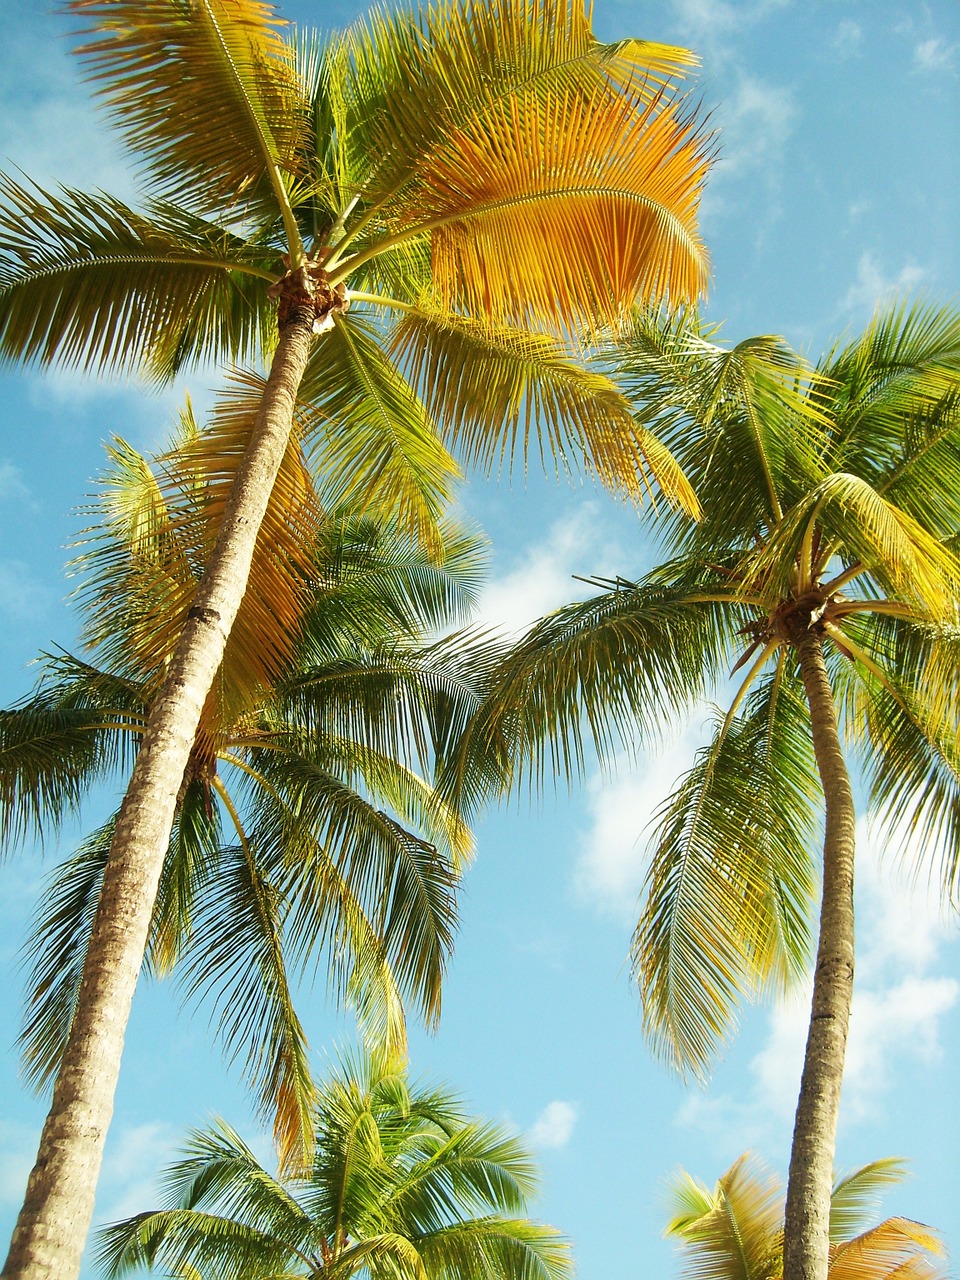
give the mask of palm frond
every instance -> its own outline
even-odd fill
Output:
[[[782,990],[803,973],[810,949],[810,917],[814,887],[810,848],[816,828],[815,809],[819,789],[801,693],[781,666],[757,688],[743,717],[718,725],[712,743],[701,750],[695,763],[657,815],[645,901],[632,946],[633,963],[643,1002],[645,1028],[656,1049],[677,1069],[703,1078],[720,1045],[731,1035],[739,1002],[770,988]]]
[[[712,1191],[681,1170],[670,1185],[672,1214],[664,1234],[678,1238],[683,1251],[685,1280],[766,1280],[777,1273],[782,1221],[782,1188],[779,1181],[756,1156],[749,1153],[740,1158],[718,1181]]]
[[[100,374],[145,371],[162,378],[201,359],[241,359],[273,348],[276,325],[271,309],[264,307],[265,289],[276,278],[277,250],[264,249],[174,206],[154,203],[142,214],[105,195],[88,195],[65,189],[54,195],[0,176],[0,352],[4,358],[62,367],[77,366]]]
[[[488,470],[511,463],[519,452],[525,471],[529,465],[532,433],[541,466],[574,475],[594,473],[615,492],[643,492],[645,476],[657,483],[667,499],[691,515],[699,513],[697,499],[667,447],[634,421],[628,403],[607,377],[584,369],[556,339],[439,311],[419,309],[406,313],[392,337],[392,348],[409,372],[414,385],[421,387],[431,415],[439,422],[467,462]]]
[[[907,1162],[897,1158],[885,1158],[862,1166],[836,1179],[831,1197],[830,1228],[831,1244],[839,1244],[851,1240],[869,1227],[876,1214],[883,1190],[904,1180],[907,1174]]]
[[[430,415],[383,348],[370,322],[354,314],[339,318],[333,330],[319,343],[307,368],[301,390],[305,436],[315,474],[324,478],[320,493],[328,508],[349,503],[353,510],[383,520],[394,520],[428,545],[438,542],[437,525],[460,470],[438,439]]]
[[[311,116],[295,72],[291,50],[283,39],[273,6],[260,0],[201,0],[186,6],[163,0],[69,0],[67,8],[81,20],[87,41],[77,49],[100,96],[150,186],[167,199],[206,214],[229,210],[232,221],[245,216],[276,218],[285,203],[286,186],[305,174]]]

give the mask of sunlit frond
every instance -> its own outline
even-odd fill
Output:
[[[585,370],[557,340],[440,311],[421,309],[408,311],[394,332],[392,345],[415,385],[421,387],[431,414],[450,435],[453,446],[466,461],[488,471],[513,462],[518,453],[526,471],[533,452],[542,467],[574,475],[595,473],[613,492],[642,494],[652,480],[668,500],[691,515],[700,512],[696,497],[666,446],[633,419],[629,404],[607,376]]]
[[[756,1156],[748,1153],[740,1158],[718,1181],[712,1191],[681,1170],[672,1181],[670,1188],[670,1217],[665,1233],[680,1240],[684,1260],[682,1274],[685,1280],[768,1280],[775,1274],[782,1224],[782,1189],[779,1181]]]
[[[286,185],[305,176],[311,121],[289,46],[281,36],[282,23],[272,5],[258,0],[196,0],[184,6],[165,0],[68,0],[67,9],[81,20],[84,42],[78,51],[96,88],[149,185],[165,198],[204,213],[230,211],[234,220],[250,213],[273,216],[285,201]]]

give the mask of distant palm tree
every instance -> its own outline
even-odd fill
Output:
[[[673,86],[690,57],[683,51],[632,40],[601,46],[583,9],[557,0],[454,1],[417,13],[379,14],[330,42],[285,38],[271,6],[261,0],[68,0],[65,7],[85,25],[84,57],[97,90],[138,163],[149,200],[142,212],[102,194],[48,193],[3,178],[0,214],[0,355],[109,371],[140,369],[162,378],[201,359],[265,358],[270,364],[255,422],[203,581],[156,698],[118,822],[76,1018],[7,1273],[76,1274],[112,1104],[123,1036],[180,786],[203,708],[242,597],[257,536],[305,381],[320,424],[318,450],[334,491],[399,511],[403,521],[429,535],[456,470],[436,431],[445,427],[474,459],[509,453],[537,422],[562,467],[588,465],[604,478],[637,491],[643,458],[682,502],[693,500],[665,451],[635,433],[610,383],[580,375],[553,333],[617,318],[635,298],[690,300],[702,290],[706,266],[695,217],[709,149]]]
[[[336,988],[349,992],[371,1029],[396,1052],[404,1047],[404,999],[414,1002],[431,1022],[439,1015],[442,971],[454,937],[456,881],[472,840],[464,822],[424,779],[445,722],[470,692],[447,647],[424,648],[424,635],[462,619],[472,599],[483,554],[477,540],[444,525],[445,549],[428,552],[408,536],[345,513],[324,514],[298,449],[290,446],[254,561],[252,578],[201,722],[180,793],[144,961],[155,974],[181,973],[188,993],[208,993],[215,1002],[217,1031],[231,1055],[242,1055],[262,1108],[273,1113],[282,1162],[302,1160],[312,1140],[314,1088],[288,973],[325,953]],[[171,648],[192,602],[237,458],[237,403],[221,402],[213,430],[201,432],[187,411],[174,447],[152,465],[123,441],[114,442],[111,465],[74,570],[82,575],[89,658],[47,656],[36,691],[0,716],[0,785],[13,812],[56,818],[96,782],[112,778],[134,755]],[[51,876],[30,946],[34,957],[24,1041],[28,1077],[41,1084],[56,1075],[77,1009],[82,970],[115,822],[112,818]]]
[[[321,1091],[316,1113],[315,1157],[309,1173],[281,1182],[265,1171],[239,1136],[224,1123],[192,1136],[186,1157],[166,1172],[167,1206],[143,1213],[101,1231],[97,1257],[110,1277],[145,1266],[205,1280],[268,1277],[395,1280],[567,1280],[573,1274],[569,1249],[556,1230],[525,1218],[526,1200],[536,1188],[536,1169],[521,1143],[506,1130],[466,1115],[460,1102],[446,1091],[411,1083],[395,1062],[376,1056],[343,1064]]]
[[[856,816],[847,759],[863,768],[870,802],[910,839],[913,853],[942,846],[944,888],[955,895],[960,877],[960,567],[955,552],[960,531],[960,313],[918,304],[882,310],[861,336],[829,352],[814,372],[779,340],[762,336],[724,350],[687,321],[641,316],[618,350],[619,374],[642,420],[672,447],[704,503],[699,524],[668,516],[659,526],[670,558],[639,580],[598,581],[602,594],[546,616],[503,659],[461,754],[499,752],[503,773],[548,751],[567,775],[582,767],[586,738],[608,758],[620,742],[655,736],[717,687],[731,690],[710,742],[657,814],[646,897],[632,947],[647,1031],[658,1049],[680,1069],[702,1073],[734,1022],[739,999],[796,979],[807,966],[814,878],[812,852],[823,813],[823,890],[811,1020],[792,1152],[786,1214],[785,1276],[790,1280],[825,1280],[830,1184],[853,981],[853,871]]]
[[[685,1280],[778,1280],[783,1274],[783,1187],[755,1155],[742,1155],[711,1189],[681,1170],[672,1183],[667,1236],[679,1240],[686,1262],[681,1274]],[[945,1280],[946,1268],[937,1261],[946,1252],[938,1234],[922,1224],[898,1216],[870,1226],[881,1189],[903,1177],[906,1169],[901,1161],[890,1159],[872,1162],[835,1182],[830,1204],[829,1280]]]

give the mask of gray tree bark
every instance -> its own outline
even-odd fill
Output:
[[[854,922],[853,899],[855,835],[855,809],[849,776],[840,743],[835,704],[824,659],[821,634],[812,627],[797,640],[796,648],[810,709],[815,757],[825,796],[825,825],[821,914],[811,1013],[792,1146],[785,1213],[784,1280],[827,1280],[829,1257],[829,1221],[836,1133],[853,987],[854,963]]]
[[[221,662],[228,637],[245,590],[256,539],[290,435],[296,398],[312,342],[315,311],[312,305],[296,305],[287,312],[253,432],[230,497],[218,537],[164,683],[152,707],[143,740],[120,812],[86,959],[77,1011],[54,1089],[53,1100],[3,1273],[9,1280],[75,1280],[94,1209],[95,1191],[110,1119],[131,1003],[143,958],[161,870],[168,845],[178,794],[205,700]]]

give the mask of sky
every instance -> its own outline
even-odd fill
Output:
[[[505,1120],[527,1135],[543,1166],[543,1192],[534,1210],[573,1239],[580,1280],[677,1275],[673,1246],[662,1238],[666,1179],[679,1166],[711,1183],[749,1146],[785,1175],[808,996],[745,1011],[738,1036],[705,1090],[686,1086],[650,1057],[626,960],[644,868],[644,827],[703,737],[706,710],[668,733],[665,745],[603,779],[592,767],[573,795],[561,789],[487,813],[478,829],[478,854],[464,884],[461,927],[438,1034],[412,1034],[412,1071],[450,1083],[476,1112]],[[836,338],[861,329],[884,294],[910,292],[960,303],[960,4],[942,0],[595,0],[595,26],[602,39],[631,35],[690,46],[703,62],[693,90],[718,133],[719,157],[704,197],[702,230],[713,261],[708,313],[730,343],[760,333],[777,333],[814,358]],[[913,1177],[884,1201],[884,1209],[929,1222],[960,1251],[960,954],[957,919],[943,913],[924,875],[910,876],[884,853],[884,835],[864,812],[858,828],[858,974],[837,1154],[838,1170],[893,1154],[909,1158]],[[103,463],[102,442],[117,432],[143,450],[162,444],[187,385],[199,406],[209,402],[212,378],[197,378],[157,395],[140,387],[0,369],[0,698],[5,706],[30,689],[30,660],[43,648],[72,645],[77,628],[63,566],[81,522],[76,514]],[[204,1011],[182,1012],[174,986],[142,984],[136,998],[97,1206],[99,1222],[151,1206],[155,1176],[189,1128],[221,1113],[269,1155],[238,1080],[213,1047]],[[634,576],[654,553],[637,516],[597,491],[520,473],[494,480],[470,476],[460,502],[491,540],[490,576],[481,617],[514,629],[583,590],[573,575]],[[65,23],[38,0],[0,0],[0,163],[35,177],[132,196],[130,168],[94,112],[68,53]],[[0,876],[0,1228],[9,1233],[46,1109],[18,1080],[15,1047],[22,982],[18,959],[43,877],[107,808],[106,795],[72,828],[7,858]],[[349,1021],[327,1006],[320,981],[300,999],[318,1066],[352,1035]],[[361,10],[350,3],[300,0],[282,10],[292,20],[339,26]]]

